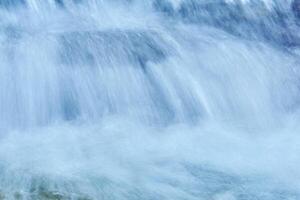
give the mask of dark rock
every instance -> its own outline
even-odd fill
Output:
[[[294,14],[295,17],[300,20],[300,0],[294,0],[292,3],[292,10]]]

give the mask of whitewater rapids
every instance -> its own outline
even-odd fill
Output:
[[[300,46],[299,23],[289,1],[254,1],[156,0],[143,1],[133,0],[0,0],[0,199],[105,200],[291,200],[300,199],[300,157],[299,114],[300,98]]]

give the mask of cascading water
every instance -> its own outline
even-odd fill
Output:
[[[297,4],[290,1],[188,0],[150,0],[146,1],[128,0],[0,0],[0,199],[14,199],[135,200],[200,200],[283,200],[300,200],[300,147],[299,127],[300,81],[300,37]]]

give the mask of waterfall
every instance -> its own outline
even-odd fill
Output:
[[[197,200],[247,200],[300,199],[299,146],[300,68],[300,37],[297,1],[263,0],[151,0],[147,1],[129,0],[0,0],[0,199],[114,200]]]

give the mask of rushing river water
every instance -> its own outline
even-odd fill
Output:
[[[0,199],[49,200],[251,200],[300,200],[300,34],[300,2],[285,0],[272,1],[206,0],[0,0]]]

